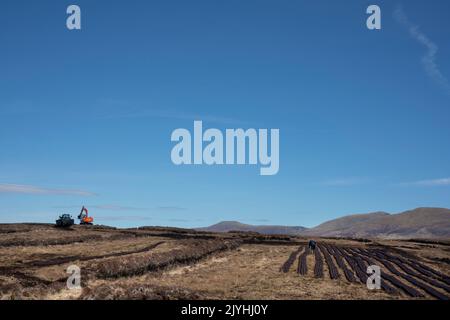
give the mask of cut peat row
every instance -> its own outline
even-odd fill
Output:
[[[420,288],[432,296],[438,299],[443,300],[449,300],[449,296],[443,294],[432,287],[420,281],[409,275],[405,274],[402,276],[411,283]]]
[[[309,248],[305,247],[305,251],[300,255],[298,263],[297,273],[301,275],[306,275],[307,273],[307,256],[310,252]]]
[[[316,247],[316,249],[314,251],[315,261],[314,274],[315,278],[323,278],[323,260],[321,255],[320,254],[318,247]]]
[[[31,275],[16,270],[16,268],[1,268],[0,271],[0,275],[4,276],[13,277],[19,281],[22,285],[31,287],[39,285],[49,285],[53,283],[52,281],[47,280]]]
[[[423,297],[425,296],[412,287],[409,286],[405,284],[399,280],[397,278],[386,273],[382,273],[382,285],[383,283],[383,279],[384,279],[388,280],[391,284],[400,289],[408,295],[412,297]],[[385,265],[385,261],[380,261],[391,273],[395,274],[396,270],[391,266],[389,266]],[[352,254],[359,256],[359,259],[371,259],[355,252],[355,253]],[[371,262],[376,265],[376,263],[372,260],[366,260],[370,263]]]
[[[413,276],[428,283],[429,284],[441,289],[446,290],[444,291],[450,292],[450,287],[444,284],[437,281],[433,278],[427,277],[422,274],[411,269],[407,262],[403,261],[404,259],[393,256],[389,256],[385,255],[392,262],[408,275]]]
[[[398,272],[397,276],[398,275],[405,279],[414,285],[420,288],[432,296],[438,299],[443,300],[449,300],[449,296],[445,295],[426,283],[419,281],[412,275],[417,276],[417,273],[416,273],[405,266],[395,258],[387,256],[381,253],[378,253],[380,260],[383,259],[390,263],[393,263],[403,271],[406,273]],[[426,278],[421,280],[423,280],[429,283],[431,279]],[[411,271],[412,273],[407,272]]]
[[[368,277],[364,270],[360,268],[355,259],[349,254],[347,252],[344,248],[340,248],[336,247],[336,248],[355,272],[358,278],[361,283],[366,283]]]
[[[398,294],[399,292],[398,290],[394,288],[394,287],[397,287],[402,284],[395,278],[387,274],[383,273],[381,273],[381,288],[388,293],[393,294]],[[364,265],[364,270],[367,270],[367,266],[372,265],[376,265],[376,263],[371,259],[362,255],[355,253],[353,254],[357,255],[363,261],[367,263],[367,265]],[[384,281],[385,279],[389,281],[392,285],[394,285],[395,286],[393,287],[391,286]],[[363,262],[360,262],[360,266],[361,264]]]
[[[119,234],[112,235],[108,237],[103,236],[98,234],[93,235],[79,236],[75,236],[63,238],[44,239],[40,240],[29,238],[12,239],[10,240],[0,241],[0,247],[11,247],[20,246],[33,247],[40,246],[63,245],[67,245],[79,243],[96,242],[119,240],[130,238],[130,236]]]
[[[355,255],[359,256],[360,258],[365,260],[373,265],[378,265],[377,261],[381,262],[391,273],[395,275],[395,276],[392,276],[386,273],[382,273],[382,278],[385,278],[395,286],[401,289],[411,297],[424,297],[424,295],[414,288],[400,281],[396,276],[402,277],[400,272],[394,268],[392,264],[385,260],[375,256],[367,255],[362,251],[357,251],[354,249],[348,249]]]
[[[406,284],[405,284],[394,277],[387,274],[383,274],[384,279],[385,278],[396,286],[403,290],[406,293],[412,297],[424,297],[424,295],[412,287]],[[378,261],[382,264],[393,274],[410,282],[408,279],[405,279],[404,275],[395,268],[392,264],[392,263],[383,258],[378,255],[374,256],[376,257],[371,257]],[[414,283],[411,284],[415,285]]]
[[[295,261],[298,255],[303,249],[305,247],[301,246],[296,250],[291,253],[289,257],[284,263],[279,270],[284,273],[290,272],[289,271],[291,267]]]
[[[342,255],[336,246],[327,245],[327,249],[331,249],[331,252],[335,259],[338,265],[343,271],[344,274],[346,278],[349,282],[356,282],[356,280],[353,271],[349,270],[346,265],[343,259]]]
[[[404,257],[396,256],[389,253],[385,250],[379,250],[373,250],[373,251],[395,260],[403,266],[406,265],[410,267],[416,271],[424,276],[431,278],[436,279],[449,285],[450,285],[450,278],[447,276],[437,271],[432,269],[416,260],[405,259]],[[444,290],[448,291],[447,289]]]
[[[68,263],[74,261],[87,261],[92,260],[103,259],[113,257],[117,257],[129,255],[131,254],[142,253],[149,251],[155,248],[164,243],[164,241],[161,241],[137,250],[136,250],[107,254],[103,255],[91,256],[72,256],[56,258],[48,260],[39,260],[30,262],[25,265],[29,265],[27,266],[42,267],[47,266],[58,265]]]
[[[335,264],[334,263],[332,258],[327,248],[323,245],[318,245],[318,246],[323,254],[328,267],[329,273],[331,279],[336,279],[340,278],[340,275],[338,270]]]
[[[219,252],[235,249],[241,245],[241,242],[232,240],[228,241],[216,240],[191,240],[189,246],[185,248],[172,250],[167,252],[154,253],[130,256],[110,258],[90,265],[86,267],[88,274],[101,278],[115,278],[139,275],[149,272],[154,272],[176,265],[183,265],[196,263],[202,259]]]
[[[450,277],[447,276],[429,267],[418,262],[410,261],[409,260],[409,265],[416,270],[421,273],[429,277],[434,278],[449,285],[450,285]]]

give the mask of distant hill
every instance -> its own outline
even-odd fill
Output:
[[[235,221],[223,221],[205,228],[198,228],[195,230],[214,232],[244,231],[257,232],[263,234],[275,234],[296,235],[300,235],[307,228],[299,226],[288,226],[266,225],[253,225],[245,224]]]
[[[375,237],[380,238],[450,238],[450,210],[443,208],[418,208],[416,209],[396,214],[390,214],[383,212],[379,212],[364,214],[351,215],[328,221],[316,227],[306,230],[302,235],[336,237],[355,237],[362,238],[367,237],[371,238]]]
[[[311,229],[299,226],[257,225],[242,224],[236,221],[224,221],[214,225],[204,228],[198,228],[197,230],[216,232],[241,231],[246,231],[257,232],[263,234],[280,234],[304,236],[334,237],[374,238],[397,239],[428,238],[450,238],[450,209],[442,208],[419,208],[396,214],[391,214],[384,212],[377,212],[365,214],[356,214],[346,216],[325,222]]]

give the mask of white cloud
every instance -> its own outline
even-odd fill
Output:
[[[414,25],[408,18],[400,5],[395,11],[394,14],[395,19],[406,28],[407,28],[412,38],[416,40],[419,44],[423,45],[426,49],[426,54],[422,58],[422,63],[427,74],[431,78],[437,83],[450,95],[450,82],[443,74],[440,70],[436,62],[436,56],[439,48],[434,42],[429,39],[427,35],[420,31],[418,26]]]
[[[145,208],[140,208],[128,206],[114,205],[110,205],[106,204],[108,205],[97,205],[91,206],[92,208],[99,209],[115,211],[133,211],[148,210]]]
[[[331,180],[323,181],[320,185],[327,186],[351,186],[364,184],[369,182],[370,181],[368,178],[358,177],[351,177],[347,178],[344,178]]]
[[[111,216],[106,216],[96,215],[96,220],[99,221],[103,222],[122,221],[134,221],[132,222],[141,221],[148,221],[152,220],[152,217],[146,216],[131,215]]]
[[[89,209],[91,208],[93,209],[113,211],[144,211],[157,212],[161,212],[165,213],[166,212],[183,211],[188,209],[182,207],[176,206],[163,206],[150,208],[138,207],[120,205],[112,204],[88,204],[84,205]],[[60,209],[69,209],[80,208],[80,205],[64,205],[62,206],[56,206],[53,208]]]
[[[161,207],[157,207],[156,210],[165,212],[170,211],[182,211],[186,210],[186,208],[175,206],[159,206]]]
[[[406,183],[405,183],[402,185],[419,186],[450,186],[450,178],[441,178],[437,179],[423,180]]]
[[[22,194],[45,195],[62,195],[85,196],[93,196],[98,195],[92,192],[82,190],[64,189],[55,189],[36,186],[29,185],[9,184],[0,184],[0,193],[11,193]]]
[[[219,116],[200,114],[189,113],[185,113],[180,111],[171,110],[145,109],[140,110],[127,112],[128,113],[116,114],[108,114],[105,118],[131,118],[129,119],[138,118],[161,118],[165,119],[188,120],[192,121],[197,120],[202,120],[206,122],[211,122],[220,124],[225,125],[247,125],[250,123],[238,119]]]
[[[149,210],[146,208],[141,208],[129,206],[116,205],[112,204],[92,205],[88,204],[86,205],[87,209],[92,208],[100,210],[119,211],[138,211]],[[61,206],[55,206],[52,208],[61,209],[69,209],[80,208],[80,205],[63,205]]]

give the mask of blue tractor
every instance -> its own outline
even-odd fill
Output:
[[[56,227],[63,228],[68,228],[74,225],[74,219],[68,214],[62,214],[56,221]]]

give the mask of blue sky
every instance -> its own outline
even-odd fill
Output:
[[[345,214],[378,211],[398,212],[421,206],[450,207],[450,41],[450,3],[446,1],[240,1],[236,0],[218,1],[37,1],[7,0],[0,4],[0,222],[30,221],[51,222],[61,213],[77,214],[82,205],[86,205],[99,223],[120,226],[152,225],[203,226],[223,220],[236,220],[256,224],[314,225]],[[192,129],[194,120],[203,120],[204,127],[225,128],[280,128],[280,172],[274,176],[259,176],[259,166],[174,166],[170,160],[171,132],[178,127]],[[69,31],[66,27],[66,7],[74,2],[82,9],[82,31]],[[366,7],[377,3],[382,9],[382,30],[370,32],[366,27]]]

